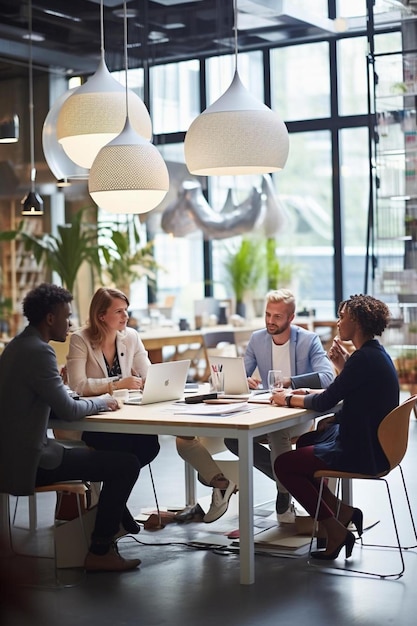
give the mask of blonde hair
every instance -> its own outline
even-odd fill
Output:
[[[111,305],[113,300],[120,299],[126,302],[127,306],[130,304],[128,298],[122,291],[115,289],[102,287],[96,291],[91,301],[89,309],[88,332],[90,340],[93,346],[97,346],[101,344],[106,333],[106,328],[100,317],[105,314],[108,309]]]
[[[291,314],[295,313],[296,304],[295,297],[293,293],[287,289],[280,289],[278,290],[272,290],[267,293],[265,297],[265,304],[271,303],[282,302],[288,306],[291,312]]]

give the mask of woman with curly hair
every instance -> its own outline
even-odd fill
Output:
[[[391,359],[383,347],[375,337],[381,335],[387,325],[390,315],[388,307],[381,301],[367,295],[354,295],[339,305],[338,335],[329,351],[329,355],[339,374],[326,390],[299,396],[296,391],[281,390],[273,394],[270,401],[277,406],[300,407],[325,413],[342,401],[344,405],[337,413],[320,421],[316,431],[301,436],[297,443],[297,449],[279,456],[275,461],[275,474],[311,516],[315,516],[320,482],[313,477],[317,470],[335,469],[370,474],[376,474],[388,469],[388,462],[378,441],[377,432],[382,419],[399,404],[399,386],[397,373]],[[325,550],[313,552],[311,556],[317,559],[334,560],[344,545],[347,559],[351,554],[355,539],[353,534],[346,529],[353,521],[359,534],[363,532],[363,515],[361,510],[342,502],[325,486],[317,520],[327,533],[327,546]],[[341,344],[351,340],[356,350],[351,355]],[[335,517],[339,506],[339,515]]]

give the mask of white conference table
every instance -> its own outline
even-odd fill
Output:
[[[220,416],[180,415],[181,405],[170,403],[160,403],[144,406],[124,405],[119,411],[90,416],[76,422],[53,421],[50,428],[128,433],[236,438],[239,444],[239,520],[240,542],[240,583],[247,585],[255,583],[253,507],[253,439],[271,432],[302,423],[316,417],[316,413],[302,409],[281,408],[258,404],[250,404],[250,412]]]

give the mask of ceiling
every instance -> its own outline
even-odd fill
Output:
[[[127,12],[133,14],[128,20],[129,67],[140,67],[146,60],[155,63],[219,54],[232,51],[234,46],[233,29],[233,0],[128,0]],[[96,70],[100,54],[100,0],[32,0],[32,32],[43,40],[32,40],[32,55],[34,68],[50,68],[54,71],[68,74],[88,74]],[[238,51],[256,49],[285,42],[317,38],[335,31],[333,21],[297,11],[292,0],[238,0]],[[0,80],[25,73],[30,50],[27,38],[29,31],[29,0],[0,0]],[[123,44],[123,2],[119,0],[103,0],[104,12],[104,46],[107,65],[111,71],[124,67]]]

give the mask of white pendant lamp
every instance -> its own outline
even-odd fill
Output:
[[[99,150],[122,131],[125,123],[125,87],[112,77],[105,63],[104,47],[103,0],[101,0],[100,6],[101,26],[101,58],[97,71],[64,102],[58,116],[57,125],[57,138],[70,159],[83,168],[90,168]],[[135,93],[128,91],[130,117],[131,123],[137,132],[147,139],[151,139],[152,131],[151,121],[147,108],[141,99]]]
[[[231,84],[224,94],[193,121],[186,134],[184,143],[185,161],[190,172],[195,175],[229,175],[262,174],[276,172],[284,167],[288,156],[289,146],[288,130],[282,120],[268,107],[249,93],[240,80],[237,68],[237,4],[234,0],[235,60],[235,73]]]
[[[128,92],[127,81],[128,68],[127,55],[127,30],[126,1],[124,7],[126,93],[125,110],[125,124],[122,132],[99,151],[91,167],[88,185],[90,194],[95,203],[101,208],[111,213],[146,213],[152,210],[163,200],[169,189],[169,177],[167,167],[161,155],[155,146],[136,132],[130,121],[130,103],[127,96]]]
[[[52,173],[58,181],[64,180],[83,179],[87,180],[89,172],[87,168],[83,168],[78,165],[68,157],[61,144],[58,142],[56,129],[58,116],[63,104],[75,92],[75,87],[65,92],[58,97],[49,111],[45,119],[42,132],[42,142],[45,159]]]

